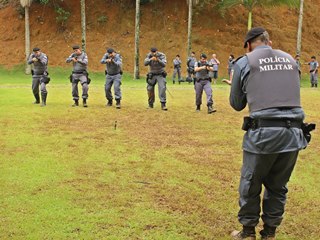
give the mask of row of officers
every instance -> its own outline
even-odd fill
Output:
[[[162,110],[167,111],[166,100],[166,79],[167,75],[165,68],[167,64],[166,55],[153,46],[144,61],[144,65],[149,67],[149,72],[146,79],[147,84],[148,102],[148,107],[153,109],[155,100],[155,87],[158,83],[158,93]],[[188,61],[188,73],[190,78],[194,81],[196,97],[196,111],[199,111],[202,104],[202,93],[205,92],[207,97],[207,104],[208,113],[210,114],[216,111],[213,107],[213,103],[211,83],[211,73],[215,71],[214,66],[210,65],[205,54],[200,54],[200,60],[196,61],[194,52]],[[122,71],[122,57],[113,48],[108,48],[100,62],[106,65],[106,69],[105,96],[107,100],[107,107],[113,106],[113,100],[115,100],[117,109],[121,109],[121,103],[122,95],[121,91]],[[81,84],[82,88],[82,99],[83,107],[88,107],[88,97],[89,85],[91,81],[87,70],[88,62],[88,57],[86,53],[79,48],[78,44],[73,47],[73,52],[66,60],[67,63],[72,63],[74,67],[70,76],[70,81],[72,85],[72,95],[74,102],[73,107],[79,106],[79,92],[78,85]],[[47,69],[48,63],[48,56],[40,50],[40,48],[35,47],[32,53],[27,60],[28,64],[33,65],[32,72],[32,89],[35,99],[35,104],[41,104],[41,106],[46,106],[48,92],[46,86],[49,83],[50,79]],[[114,98],[111,91],[112,85],[114,88]],[[40,98],[41,91],[41,100]]]

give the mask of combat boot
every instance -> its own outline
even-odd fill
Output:
[[[83,99],[83,107],[88,107],[86,99]]]
[[[36,101],[32,104],[40,104],[40,96],[39,95],[35,95],[35,97]]]
[[[149,103],[148,106],[149,109],[153,109],[154,107],[153,103]]]
[[[41,107],[42,107],[46,106],[46,101],[47,95],[46,94],[42,94],[42,102]]]
[[[197,105],[196,107],[196,111],[199,112],[201,110],[200,105]]]
[[[317,88],[317,84],[315,84],[315,88]]]
[[[116,107],[117,109],[121,109],[121,106],[120,99],[116,99]]]
[[[215,110],[210,104],[208,107],[208,114],[212,114],[212,113],[216,112],[216,108]]]
[[[264,223],[263,230],[260,231],[261,239],[262,240],[275,240],[276,227],[271,227],[265,224]]]
[[[74,100],[74,105],[73,103],[72,107],[76,107],[79,106],[79,101],[78,100]]]
[[[161,103],[161,108],[163,111],[167,111],[168,110],[166,106],[166,103],[162,102]]]
[[[256,240],[256,237],[255,233],[246,233],[243,231],[233,231],[231,234],[232,239],[235,240]]]
[[[175,84],[175,80],[173,80],[173,84]]]
[[[108,100],[108,101],[106,105],[107,107],[111,107],[112,105],[112,100]]]

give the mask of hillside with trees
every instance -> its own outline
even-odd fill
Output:
[[[87,0],[85,4],[86,18],[86,48],[89,58],[89,69],[96,71],[103,71],[104,67],[99,62],[105,51],[106,47],[113,47],[122,54],[124,61],[124,70],[133,73],[134,65],[135,27],[135,16],[136,2],[132,0]],[[245,53],[242,44],[248,25],[248,12],[245,6],[238,5],[219,11],[217,7],[219,0],[195,0],[193,5],[192,40],[192,50],[198,53],[203,52],[209,54],[216,53],[222,64],[221,68],[225,74],[227,58],[230,53],[239,56]],[[37,46],[49,55],[50,66],[66,66],[65,59],[72,50],[71,46],[75,44],[81,44],[82,35],[81,26],[81,13],[80,0],[70,0],[66,1],[56,0],[34,0],[29,7],[31,48]],[[159,50],[167,54],[170,68],[167,70],[172,71],[171,61],[176,54],[180,54],[184,62],[187,57],[188,16],[188,5],[186,0],[141,0],[140,53],[140,66],[142,74],[147,70],[142,64],[145,55],[151,46],[157,46]],[[23,64],[25,57],[25,11],[18,1],[0,0],[0,43],[2,47],[0,54],[0,64],[8,67]],[[252,11],[252,26],[264,26],[270,33],[275,48],[280,48],[294,55],[296,53],[299,7],[285,6],[264,6],[256,5]],[[320,35],[318,28],[320,21],[319,11],[320,3],[316,0],[304,0],[304,16],[302,36],[302,61],[308,61],[311,55],[319,55]]]

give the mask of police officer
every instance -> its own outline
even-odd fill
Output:
[[[159,52],[157,48],[153,47],[152,47],[146,57],[144,61],[144,66],[149,66],[150,70],[150,71],[147,75],[147,84],[148,100],[149,108],[153,108],[154,106],[155,96],[154,89],[157,82],[158,84],[158,91],[161,104],[161,109],[165,111],[167,111],[168,110],[166,106],[166,77],[167,73],[165,71],[165,67],[167,63],[165,54],[161,52]]]
[[[176,55],[176,57],[173,61],[174,68],[173,79],[173,84],[175,84],[175,78],[178,73],[178,81],[180,85],[181,79],[181,63],[182,63],[180,59],[180,55]]]
[[[41,98],[42,102],[41,107],[46,106],[47,92],[46,85],[49,81],[47,69],[48,61],[46,54],[42,53],[38,47],[34,47],[36,48],[33,48],[33,52],[29,57],[27,61],[29,65],[33,64],[32,75],[32,89],[36,102],[35,100],[34,104],[40,104],[39,87],[40,85],[41,94]]]
[[[212,72],[214,67],[210,67],[207,58],[206,54],[202,53],[200,56],[200,61],[196,62],[194,66],[195,71],[196,75],[195,87],[196,99],[196,111],[200,111],[200,107],[202,103],[202,94],[204,90],[207,96],[207,100],[208,114],[210,114],[217,111],[215,110],[217,109],[213,109],[212,89],[211,86],[211,77],[210,79],[209,74],[210,70]]]
[[[79,106],[79,102],[78,83],[80,82],[82,86],[82,91],[83,107],[88,107],[87,103],[88,95],[88,86],[89,82],[87,68],[88,62],[88,58],[86,53],[80,50],[80,46],[76,45],[72,47],[74,51],[66,60],[67,63],[73,62],[73,69],[72,73],[70,77],[70,80],[72,84],[72,94],[74,102],[73,107]]]
[[[311,87],[316,87],[317,89],[318,81],[318,72],[319,64],[316,60],[316,58],[317,57],[313,56],[312,55],[311,60],[308,64],[310,67],[310,77]]]
[[[108,48],[106,53],[101,60],[101,64],[106,64],[106,76],[105,91],[105,95],[108,102],[107,101],[107,106],[112,106],[113,101],[113,97],[111,92],[111,88],[114,83],[114,91],[116,103],[116,108],[119,109],[121,108],[121,98],[122,100],[121,90],[120,85],[121,87],[122,69],[122,59],[120,55],[121,54],[116,53],[114,49],[110,48]]]
[[[275,239],[276,229],[281,223],[283,217],[287,191],[287,185],[296,162],[299,151],[307,146],[301,127],[304,116],[300,101],[300,83],[298,66],[292,56],[282,51],[272,49],[268,33],[264,28],[259,27],[250,29],[245,38],[244,46],[249,52],[235,63],[230,96],[230,104],[235,110],[242,111],[248,103],[250,116],[245,119],[243,128],[246,132],[243,141],[243,161],[239,191],[240,196],[238,218],[239,222],[243,225],[243,229],[232,233],[232,239],[256,239],[255,228],[259,222],[260,214],[260,195],[263,184],[265,188],[262,203],[262,213],[263,229],[260,233],[263,240]]]
[[[190,83],[191,82],[193,82],[193,79],[195,76],[194,68],[195,64],[197,61],[195,57],[195,52],[193,52],[192,51],[191,56],[188,57],[187,62],[187,70],[188,76],[186,80],[186,81]]]

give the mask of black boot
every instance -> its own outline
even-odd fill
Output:
[[[74,100],[74,105],[73,103],[72,107],[76,107],[79,106],[79,101],[78,100]]]
[[[120,99],[116,99],[116,107],[117,109],[121,109],[121,105],[120,101],[122,101]]]
[[[315,84],[315,88],[317,88],[317,84]]]
[[[148,106],[149,109],[153,109],[154,108],[154,104],[153,103],[149,103]]]
[[[216,112],[216,109],[213,108],[212,105],[209,105],[208,108],[208,114],[212,114],[212,113]]]
[[[262,239],[266,239],[270,238],[275,237],[276,231],[276,227],[271,227],[265,224],[264,223],[263,230],[260,231],[260,236],[261,234]]]
[[[106,105],[107,107],[111,107],[112,105],[112,100],[108,100],[108,101]]]
[[[167,111],[168,110],[166,106],[166,103],[162,102],[161,103],[161,109],[165,111]]]
[[[199,112],[201,110],[200,105],[197,105],[196,107],[196,111]]]
[[[41,94],[42,102],[41,107],[47,106],[46,105],[47,94]]]
[[[315,86],[314,85],[312,82],[311,87],[311,88]]]
[[[35,104],[39,104],[40,102],[40,98],[39,94],[35,95],[34,94],[36,101],[33,103]]]
[[[175,84],[175,80],[173,80],[173,84]]]
[[[84,97],[83,102],[83,107],[88,107],[86,99]]]

